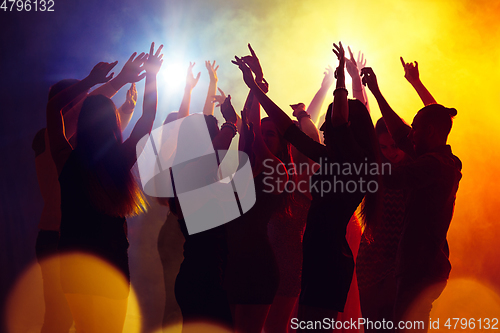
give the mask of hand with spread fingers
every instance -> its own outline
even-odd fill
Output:
[[[94,84],[93,85],[101,83],[105,83],[112,79],[114,75],[114,71],[108,76],[109,71],[111,71],[111,69],[115,67],[118,62],[119,61],[116,61],[112,63],[102,62],[96,64],[89,74],[86,79],[90,82]]]
[[[207,69],[209,73],[210,81],[218,81],[217,72],[219,66],[215,67],[215,65],[216,61],[214,59],[213,63],[210,63],[210,61],[205,61],[205,64]]]
[[[336,55],[339,61],[339,65],[336,70],[335,73],[335,77],[339,79],[339,75],[340,75],[344,76],[344,72],[343,70],[345,66],[345,54],[344,49],[341,42],[339,42],[339,45],[335,44],[336,43],[333,44],[334,48],[332,50]]]
[[[146,74],[156,75],[159,71],[163,62],[163,54],[160,53],[163,48],[162,44],[157,50],[155,54],[154,51],[154,41],[151,45],[149,55],[148,53],[147,59],[144,64],[144,69],[146,70]]]
[[[321,88],[325,88],[326,89],[330,88],[333,83],[334,79],[334,72],[333,68],[329,65],[327,69],[326,67],[325,70],[324,75],[325,75],[321,84]]]
[[[360,71],[364,66],[366,64],[366,60],[362,54],[358,51],[358,60],[355,60],[353,53],[348,46],[349,57],[346,61],[346,68],[349,75],[352,79],[352,87],[353,97],[362,102],[369,110],[368,100],[361,81],[360,75]]]
[[[186,85],[185,89],[187,89],[192,90],[197,84],[200,78],[201,74],[199,71],[195,79],[192,70],[195,65],[195,62],[190,62],[190,64],[187,71],[186,81]]]
[[[137,82],[143,79],[146,74],[142,73],[144,69],[144,63],[147,59],[147,55],[143,52],[137,56],[137,52],[134,52],[125,64],[119,74],[117,75],[116,80],[118,80],[122,86],[128,83],[132,83]]]
[[[346,68],[348,73],[351,77],[352,78],[359,77],[359,72],[356,60],[355,60],[352,52],[349,46],[348,49],[350,57],[346,61]]]
[[[364,54],[360,51],[358,51],[358,54],[356,62],[357,63],[358,71],[360,72],[362,68],[366,67],[366,65],[367,61],[365,57],[364,59]]]

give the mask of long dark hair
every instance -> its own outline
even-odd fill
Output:
[[[288,181],[296,182],[296,171],[292,170],[294,165],[291,149],[291,144],[282,136],[280,132],[276,129],[279,140],[280,145],[280,149],[275,156],[283,163],[285,167],[288,174]],[[295,202],[295,194],[292,192],[288,192],[285,187],[285,195],[282,202],[284,208],[276,210],[276,214],[281,217],[291,217],[292,214],[291,207]],[[266,122],[272,122],[272,119],[269,117],[265,117],[261,119],[261,123]]]
[[[100,95],[86,97],[78,118],[77,133],[77,146],[75,151],[85,171],[85,181],[90,201],[96,209],[112,216],[132,216],[144,211],[146,207],[144,197],[135,180],[121,148],[122,138],[120,127],[120,120],[114,103],[107,97]]]
[[[349,110],[349,118],[351,130],[356,141],[363,150],[367,158],[366,163],[377,163],[380,171],[382,166],[380,156],[378,138],[376,134],[370,114],[365,105],[357,99],[353,100],[348,100]],[[382,206],[381,189],[382,183],[380,174],[371,176],[371,180],[375,180],[378,185],[378,190],[374,192],[367,191],[361,204],[359,213],[362,227],[366,230],[372,226],[377,224],[381,216],[381,204]]]

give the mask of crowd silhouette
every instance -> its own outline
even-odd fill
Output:
[[[420,80],[418,62],[407,63],[401,58],[405,78],[412,85],[424,104],[409,126],[392,109],[381,93],[374,70],[366,65],[366,60],[360,52],[357,58],[339,42],[333,44],[333,54],[338,62],[337,68],[327,67],[320,87],[308,106],[301,102],[291,105],[293,119],[267,96],[271,86],[264,77],[264,70],[256,53],[248,43],[250,55],[234,58],[232,62],[241,73],[249,94],[237,113],[233,105],[237,104],[219,88],[216,61],[204,62],[210,79],[202,115],[190,115],[191,94],[202,74],[193,75],[194,62],[188,66],[183,98],[178,111],[169,113],[163,124],[180,123],[176,155],[205,139],[191,120],[196,116],[203,117],[218,161],[214,168],[206,168],[200,160],[182,161],[182,176],[203,179],[206,183],[221,181],[220,166],[234,138],[239,134],[239,168],[248,161],[251,165],[256,203],[237,218],[202,232],[191,233],[188,222],[190,212],[183,211],[176,189],[171,197],[150,198],[169,208],[158,237],[158,250],[164,270],[166,299],[162,325],[165,331],[177,321],[172,302],[174,295],[181,312],[184,332],[200,332],[199,323],[216,327],[218,331],[243,333],[328,332],[339,328],[326,323],[362,317],[373,322],[392,321],[396,326],[379,329],[365,324],[364,331],[405,332],[396,324],[400,321],[423,321],[424,326],[410,331],[426,332],[432,304],[444,290],[451,269],[447,237],[461,174],[461,162],[452,152],[447,140],[457,110],[439,105]],[[98,63],[83,80],[65,79],[50,87],[47,106],[47,127],[36,133],[33,143],[38,180],[45,204],[40,221],[36,248],[37,258],[41,266],[46,310],[42,332],[68,332],[74,321],[76,332],[122,332],[126,316],[130,279],[126,218],[147,211],[147,199],[132,171],[137,159],[137,144],[151,133],[157,110],[157,74],[163,63],[162,45],[156,49],[153,42],[148,53],[133,53],[115,78],[111,72],[118,63]],[[145,79],[142,114],[127,139],[123,140],[122,133],[132,118],[137,100],[135,83]],[[115,277],[98,273],[73,253],[90,254],[110,264],[120,273]],[[383,116],[373,125],[365,86],[374,95]],[[110,98],[130,83],[124,104],[118,110]],[[167,242],[172,237],[184,240],[182,258]],[[333,98],[324,114],[321,107],[335,81]],[[352,99],[348,99],[345,72],[352,78]],[[220,127],[214,115],[214,108],[218,106],[225,121]],[[174,280],[168,276],[173,266],[179,272]],[[223,209],[213,202],[212,209]]]

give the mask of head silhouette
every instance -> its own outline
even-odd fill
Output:
[[[370,115],[364,104],[358,100],[353,100],[349,99],[348,102],[350,127],[354,137],[359,146],[363,149],[368,158],[369,161],[373,161],[378,160],[378,147],[377,142],[378,142]],[[325,141],[324,140],[326,146],[333,144],[332,139],[334,128],[331,122],[331,118],[333,110],[333,103],[331,103],[328,108],[324,123],[320,128],[324,135]]]
[[[291,156],[290,158],[291,146],[278,131],[273,121],[268,117],[266,117],[261,120],[261,127],[263,139],[271,153],[277,157],[283,162],[286,163],[290,162]]]
[[[60,81],[59,81],[53,85],[49,88],[48,99],[49,100],[67,88],[81,81],[77,79],[64,79]],[[87,91],[82,92],[82,94],[63,108],[63,113],[65,112],[64,110],[68,110],[70,109],[82,99],[88,93],[88,89]]]
[[[49,100],[51,99],[60,92],[73,85],[79,82],[81,80],[75,79],[63,79],[54,84],[49,88],[48,99]]]
[[[101,95],[96,95],[87,97],[84,102],[78,118],[77,135],[77,139],[78,149],[83,153],[90,163],[98,162],[112,147],[115,147],[122,142],[122,137],[120,129],[120,122],[115,105],[110,99]]]
[[[428,152],[434,148],[439,146],[446,145],[447,139],[452,127],[453,117],[457,114],[457,110],[453,108],[447,108],[439,104],[432,104],[421,109],[413,119],[412,128],[408,136],[414,146],[416,153],[420,155]]]

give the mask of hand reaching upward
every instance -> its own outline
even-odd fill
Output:
[[[264,76],[263,75],[263,71],[258,58],[255,53],[250,44],[248,44],[248,47],[251,53],[251,55],[242,57],[243,61],[247,64],[255,75],[255,80],[258,82],[262,81]]]
[[[237,116],[233,106],[232,107],[231,100],[231,96],[229,95],[225,100],[221,106],[221,112],[223,116],[226,121],[231,123],[236,124],[237,120]]]
[[[243,59],[236,56],[235,55],[235,60],[231,60],[233,64],[237,65],[242,72],[244,81],[250,89],[254,88],[256,85],[255,79],[254,79],[251,68],[249,67]]]
[[[338,59],[341,64],[345,63],[345,54],[344,49],[341,42],[339,42],[339,45],[333,43],[334,48],[332,50],[336,55]]]
[[[346,68],[348,73],[351,77],[352,78],[359,76],[359,72],[357,63],[349,46],[348,49],[350,56],[351,57],[346,60]]]
[[[138,93],[137,92],[135,83],[132,83],[130,88],[129,89],[126,94],[126,98],[125,102],[122,106],[122,110],[127,113],[130,113],[134,111],[136,105]]]
[[[418,63],[416,60],[413,65],[413,63],[405,63],[405,62],[401,56],[400,59],[403,66],[405,73],[404,77],[408,80],[409,83],[413,85],[414,84],[420,81],[419,74]]]
[[[143,79],[146,74],[142,73],[144,69],[143,63],[147,60],[147,55],[143,52],[137,56],[137,52],[134,52],[125,64],[120,72],[116,78],[124,84],[128,83],[132,83],[137,82]]]
[[[334,79],[334,71],[333,69],[329,64],[328,68],[325,69],[324,75],[325,75],[321,84],[321,88],[327,89],[330,88],[333,83]]]
[[[362,83],[366,86],[367,85],[371,92],[375,93],[380,91],[378,85],[377,79],[375,74],[372,68],[370,67],[366,67],[361,70]]]
[[[216,61],[214,59],[213,63],[210,63],[210,61],[205,61],[205,64],[207,69],[209,73],[210,81],[218,81],[217,72],[219,66],[215,67],[215,65]]]
[[[405,71],[405,75],[404,76],[407,80],[414,88],[418,94],[425,106],[437,103],[435,99],[432,95],[424,85],[420,79],[419,75],[418,62],[416,61],[413,63],[406,63],[401,56],[400,58],[401,62]]]
[[[335,76],[337,79],[345,77],[344,76],[345,58],[345,54],[344,49],[341,42],[339,42],[339,45],[335,44],[336,43],[333,44],[334,48],[332,50],[336,55],[339,61],[339,65],[336,70],[335,72]]]
[[[118,62],[119,61],[116,61],[112,63],[101,62],[97,64],[96,64],[87,77],[87,78],[93,85],[107,82],[113,78],[114,72],[113,72],[108,76],[107,76],[110,70],[115,67]]]
[[[148,55],[147,59],[144,64],[144,70],[145,68],[147,74],[151,74],[156,75],[160,69],[163,62],[163,54],[160,54],[161,50],[163,49],[163,45],[160,46],[156,52],[155,54],[154,51],[154,41],[151,45],[149,54]]]
[[[199,71],[196,77],[196,79],[193,75],[193,74],[192,70],[195,65],[195,62],[190,62],[190,64],[187,71],[186,82],[186,89],[192,90],[197,84],[200,78],[201,74]]]
[[[358,69],[360,72],[362,68],[366,67],[366,65],[367,61],[365,57],[364,59],[364,54],[360,51],[358,51],[358,54],[356,62],[357,64]]]

